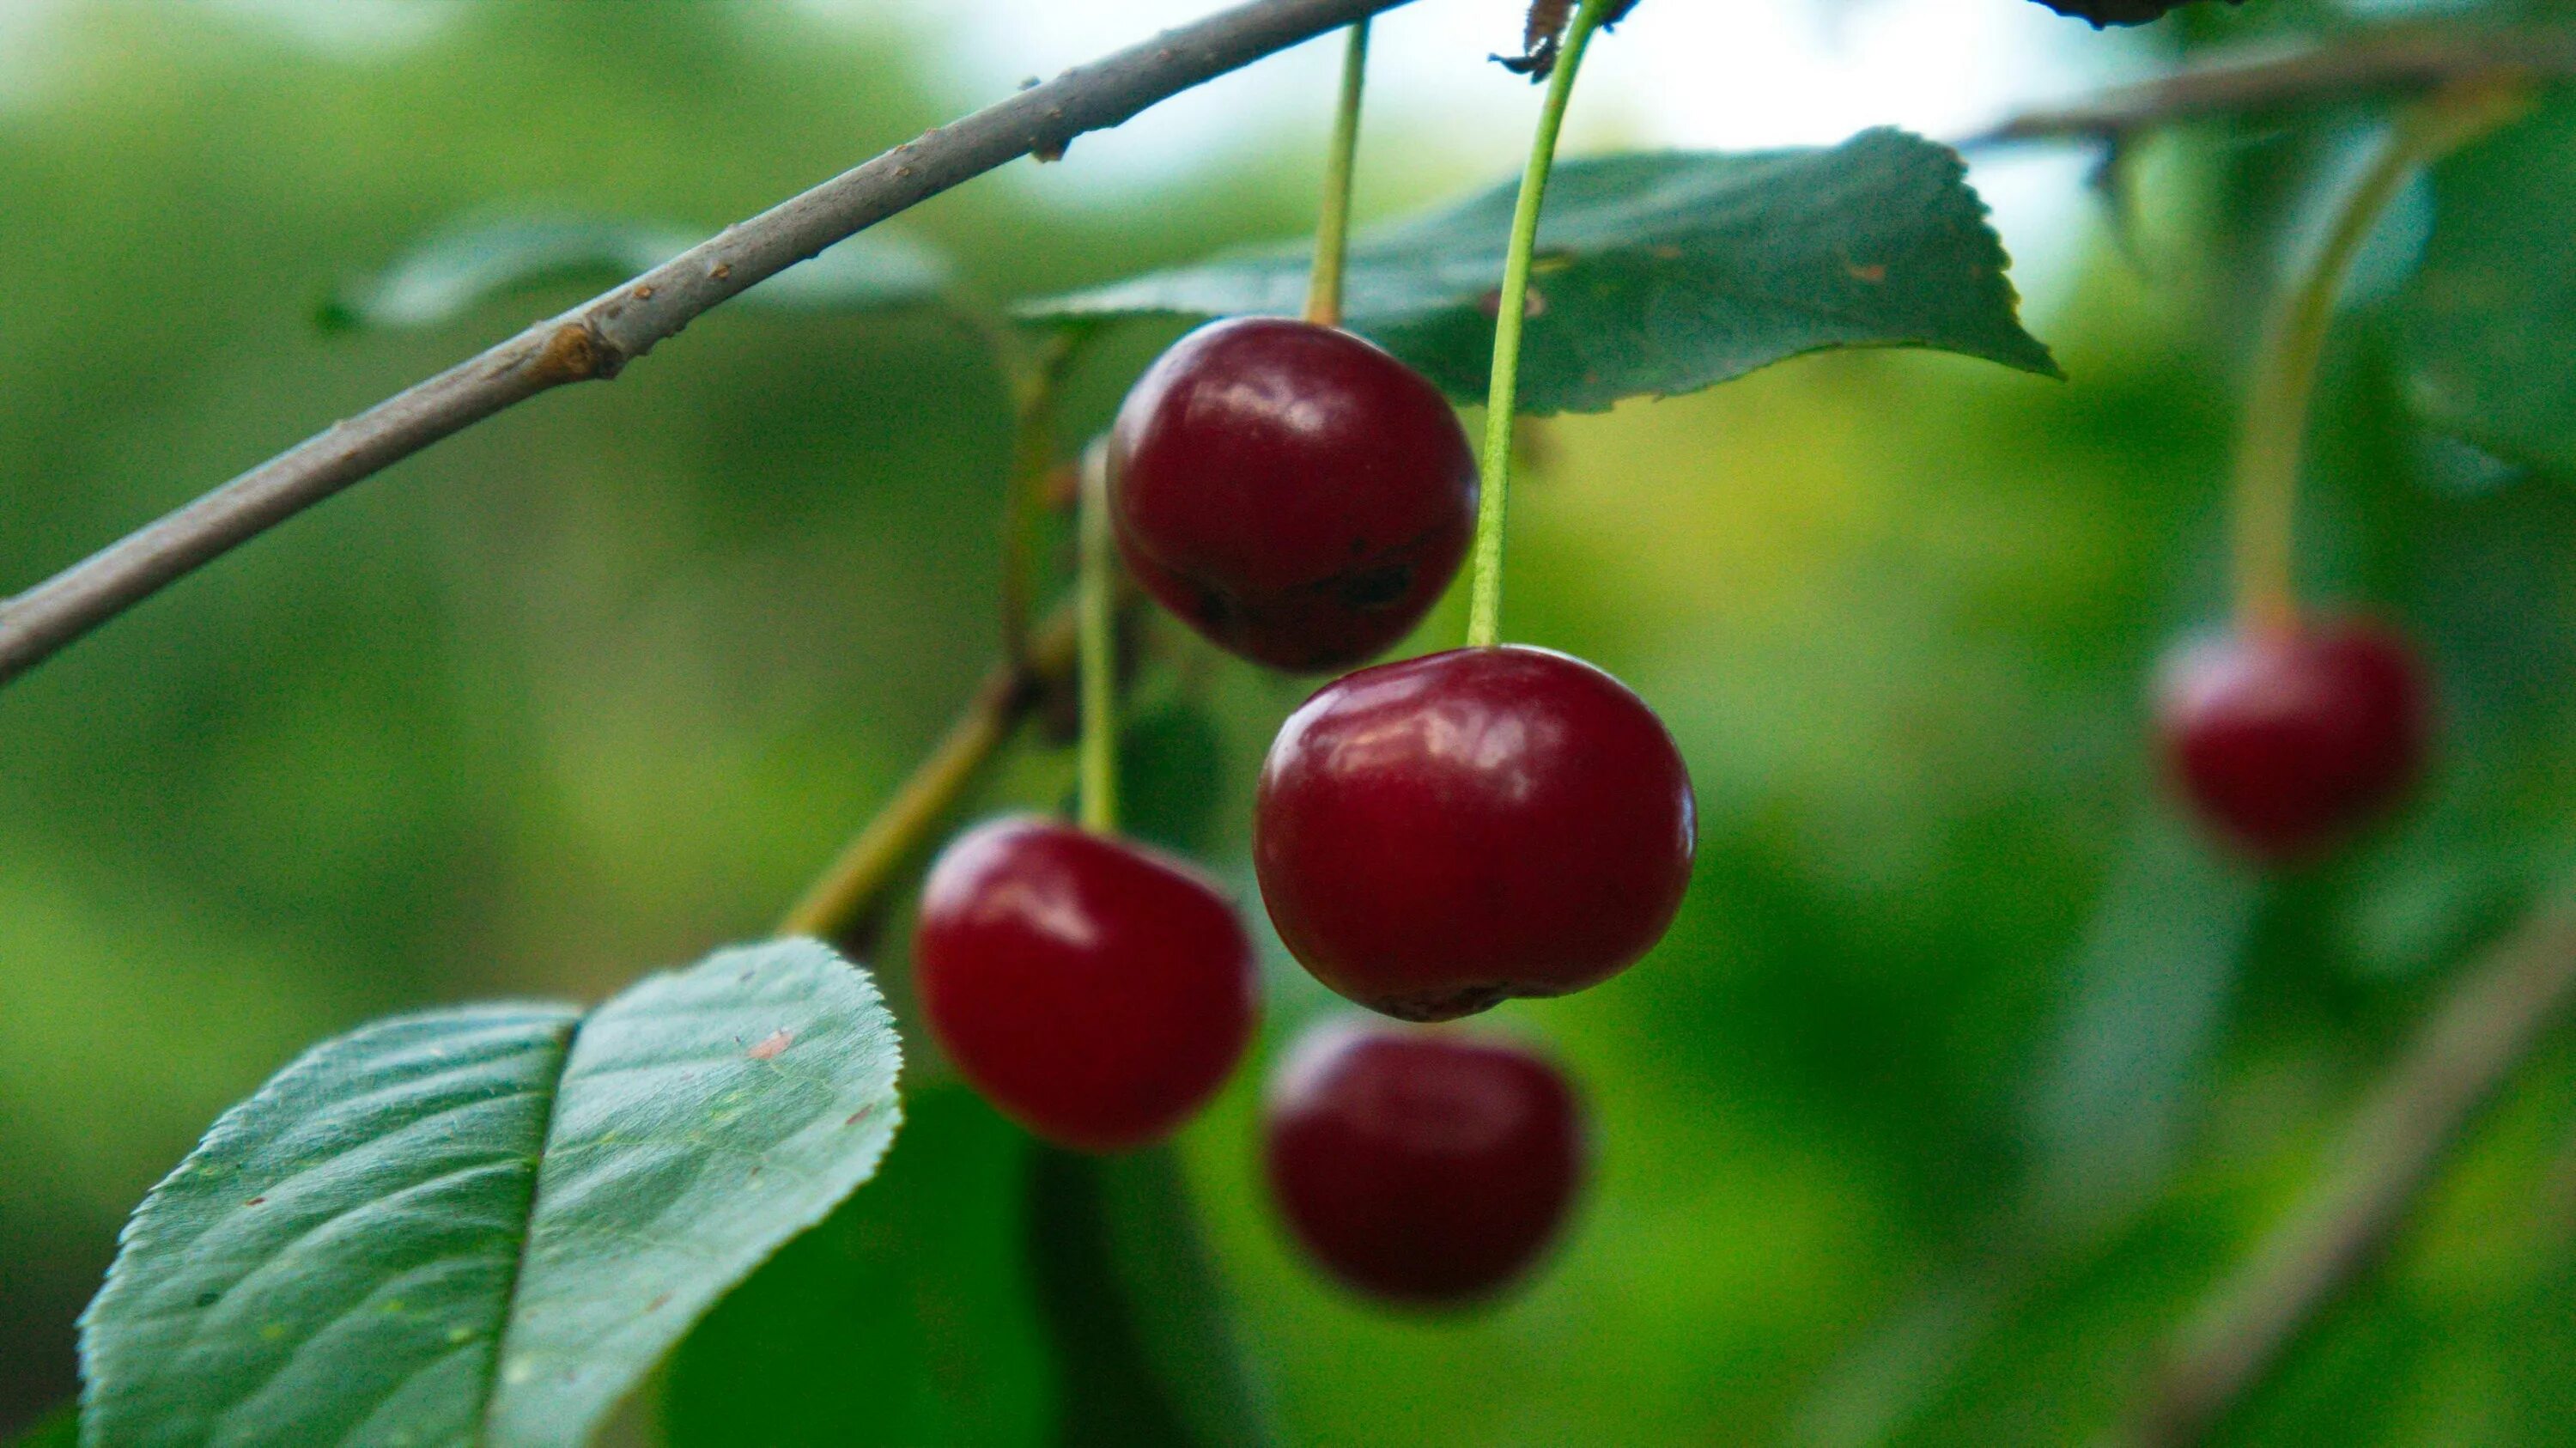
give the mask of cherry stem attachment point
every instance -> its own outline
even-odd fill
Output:
[[[2238,628],[2249,632],[2287,630],[2297,622],[2292,559],[2298,477],[2316,379],[2343,281],[2383,211],[2422,167],[2521,113],[2530,102],[2527,87],[2517,81],[2488,78],[2454,83],[2405,111],[2392,123],[2359,173],[2338,199],[2322,241],[2275,305],[2249,394],[2236,461],[2234,580]]]
[[[1080,478],[1077,600],[1080,696],[1079,819],[1084,828],[1106,835],[1117,827],[1116,573],[1117,567],[1109,514],[1107,449],[1097,443],[1082,460]]]
[[[1349,27],[1334,124],[1323,185],[1323,196],[1304,320],[1319,326],[1338,327],[1341,322],[1358,137],[1366,75],[1371,22],[1365,18]]]
[[[1473,578],[1467,644],[1489,647],[1499,641],[1502,561],[1521,348],[1525,326],[1532,261],[1542,207],[1573,86],[1594,33],[1620,8],[1618,0],[1585,0],[1570,27],[1550,79],[1517,202],[1498,300],[1477,529],[1473,549]]]

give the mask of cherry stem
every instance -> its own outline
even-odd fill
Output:
[[[1318,326],[1337,327],[1341,324],[1358,137],[1366,75],[1371,22],[1366,17],[1349,27],[1332,136],[1328,155],[1305,320]]]
[[[1585,0],[1570,27],[1549,82],[1532,149],[1519,192],[1499,295],[1474,558],[1468,645],[1482,647],[1497,643],[1500,629],[1501,579],[1507,496],[1518,391],[1518,370],[1526,317],[1529,280],[1541,212],[1568,103],[1591,38],[1616,6],[1619,0]]]
[[[1108,463],[1106,449],[1095,445],[1082,461],[1080,480],[1077,602],[1080,696],[1079,817],[1084,828],[1106,834],[1117,827],[1116,566],[1108,507]]]
[[[2237,454],[2235,518],[2235,589],[2239,628],[2248,632],[2286,630],[2297,623],[2292,558],[2298,476],[2317,374],[2344,279],[2383,211],[2420,169],[2527,108],[2528,88],[2514,82],[2482,79],[2454,83],[2398,116],[2339,200],[2321,244],[2275,305],[2247,402]]]
[[[1098,326],[1086,318],[1053,326],[1032,343],[1012,331],[1010,322],[993,322],[988,336],[1009,390],[1013,412],[1013,438],[1001,519],[1003,566],[1000,589],[1001,633],[1005,660],[1025,663],[1029,645],[1031,601],[1036,591],[1042,554],[1039,525],[1045,514],[1043,491],[1056,458],[1054,430],[1064,379]]]

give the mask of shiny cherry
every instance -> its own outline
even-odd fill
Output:
[[[1230,1074],[1249,1038],[1257,1010],[1256,959],[1231,903],[1195,870],[1142,848],[1048,820],[1016,816],[987,823],[954,840],[935,863],[923,891],[912,966],[930,1028],[961,1074],[1001,1110],[1043,1138],[1074,1148],[1107,1152],[1151,1142],[1171,1132],[1206,1101]]]
[[[1450,404],[1428,381],[1386,352],[1347,332],[1280,318],[1239,318],[1212,323],[1185,336],[1156,361],[1125,398],[1111,434],[1111,509],[1123,555],[1135,576],[1159,601],[1217,644],[1250,659],[1287,670],[1314,671],[1351,666],[1383,651],[1417,624],[1452,579],[1474,532],[1478,490],[1476,458]]]
[[[2403,638],[2367,620],[2305,621],[2284,628],[2223,634],[2188,642],[2168,656],[2156,688],[2157,733],[2171,773],[2196,809],[2221,833],[2258,857],[2281,863],[2308,857],[2391,807],[2419,774],[2430,731],[2429,687],[2413,650]]]
[[[1266,1121],[1265,1163],[1273,1194],[1294,1235],[1329,1273],[1363,1293],[1411,1305],[1451,1305],[1486,1297],[1522,1274],[1555,1239],[1586,1172],[1583,1111],[1566,1078],[1552,1063],[1515,1044],[1462,1033],[1341,1023],[1307,1033],[1273,1079]]]
[[[1288,719],[1272,746],[1259,779],[1254,848],[1258,878],[1270,916],[1291,953],[1328,986],[1359,1003],[1408,1020],[1440,1020],[1479,1012],[1507,997],[1557,995],[1585,988],[1629,966],[1663,936],[1687,887],[1695,843],[1694,798],[1683,760],[1657,716],[1633,692],[1597,667],[1546,649],[1508,646],[1456,650],[1362,670],[1325,686]]]

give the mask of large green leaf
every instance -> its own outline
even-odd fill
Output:
[[[868,1188],[786,1248],[734,1292],[693,1332],[673,1359],[661,1403],[669,1448],[793,1448],[830,1443],[1035,1448],[1054,1441],[1049,1350],[1026,1279],[1023,1192],[1027,1139],[960,1084],[913,1090],[906,1103],[905,1147]]]
[[[689,970],[652,977],[591,1012],[542,1003],[442,1010],[380,1022],[314,1048],[227,1115],[135,1214],[104,1288],[83,1319],[86,1444],[577,1444],[708,1307],[784,1241],[821,1218],[872,1171],[896,1128],[898,1044],[872,981],[815,942],[793,941],[723,952]]]
[[[2004,251],[1954,151],[1903,131],[1875,128],[1834,147],[1737,154],[1666,152],[1574,159],[1557,168],[1540,234],[1521,378],[1521,406],[1532,413],[1601,409],[1627,396],[1688,393],[1811,349],[1854,345],[1927,346],[2055,376],[2048,350],[2021,327]],[[1463,403],[1486,398],[1496,294],[1517,186],[1503,185],[1448,208],[1369,231],[1354,243],[1347,280],[1346,323],[1402,357]],[[1023,306],[1029,316],[1294,313],[1302,304],[1310,253],[1305,243],[1256,250]]]
[[[441,325],[499,297],[547,285],[606,286],[656,267],[703,238],[683,228],[630,218],[581,215],[511,215],[463,221],[418,243],[378,275],[343,288],[321,311],[326,327],[407,328]],[[866,311],[920,303],[936,297],[950,277],[945,258],[900,236],[868,230],[745,291],[735,305],[806,311]]]
[[[2406,388],[2411,406],[2427,421],[2509,459],[2576,472],[2576,309],[2576,256],[2567,245],[2576,228],[2576,101],[2560,101],[2435,168],[2435,228],[2401,310]]]

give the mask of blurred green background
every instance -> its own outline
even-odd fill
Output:
[[[1694,398],[1541,423],[1516,512],[1507,632],[1611,667],[1663,712],[1693,767],[1704,826],[1684,920],[1648,963],[1585,996],[1497,1013],[1575,1066],[1597,1114],[1599,1181],[1560,1257],[1498,1311],[1454,1320],[1389,1317],[1346,1299],[1297,1263],[1266,1212],[1253,1160],[1257,1060],[1181,1152],[1255,1373],[1290,1442],[1322,1444],[2069,1444],[2107,1421],[2164,1331],[2305,1184],[2357,1093],[2460,961],[2516,917],[2576,847],[2576,499],[2403,420],[2382,316],[2365,294],[2338,333],[2306,504],[2301,567],[2316,594],[2385,611],[2424,639],[2442,686],[2447,744],[2432,783],[2402,819],[2320,870],[2261,883],[2207,850],[2162,807],[2139,748],[2141,681],[2170,638],[2221,613],[2224,460],[2247,312],[2289,188],[2335,140],[2327,127],[2197,130],[2146,151],[2131,249],[2092,221],[2034,239],[2065,283],[2034,323],[2073,379],[2061,385],[1950,357],[1853,353],[1808,357]],[[992,653],[1004,396],[969,325],[931,309],[869,319],[715,313],[614,384],[546,397],[437,448],[182,583],[0,695],[0,1428],[73,1391],[72,1327],[131,1207],[220,1111],[310,1040],[384,1011],[481,995],[601,995],[641,971],[761,932],[936,734]],[[474,6],[415,44],[334,54],[232,7],[49,6],[36,84],[0,104],[0,577],[14,588],[579,293],[522,299],[430,333],[325,335],[315,305],[458,214],[529,200],[717,227],[937,121],[955,105],[900,28],[759,5],[535,4]],[[2557,1045],[2518,1078],[2392,1260],[2231,1430],[2249,1444],[2542,1444],[2576,1440],[2576,1055]],[[924,1436],[872,1436],[859,1406],[844,1442],[1035,1442],[1069,1381],[1019,1304],[1018,1138],[971,1103],[932,1090],[887,1164],[870,1230],[955,1256],[896,1287],[854,1278],[892,1346],[850,1372]],[[1056,205],[1018,167],[899,220],[993,297],[1085,284],[1306,226],[1317,159],[1304,143],[1124,208]],[[1252,767],[1300,685],[1254,675],[1165,624],[1151,629],[1134,754],[1145,823],[1240,882]],[[1447,161],[1471,145],[1410,113],[1371,138],[1378,212],[1489,183]],[[1077,379],[1066,442],[1094,430],[1159,337],[1146,327],[1099,351]],[[2142,48],[2340,23],[2339,13],[2261,0],[2245,14],[2189,17]],[[1061,753],[1036,740],[986,799],[1047,802],[1064,786]],[[1283,964],[1264,1052],[1330,1000]]]

